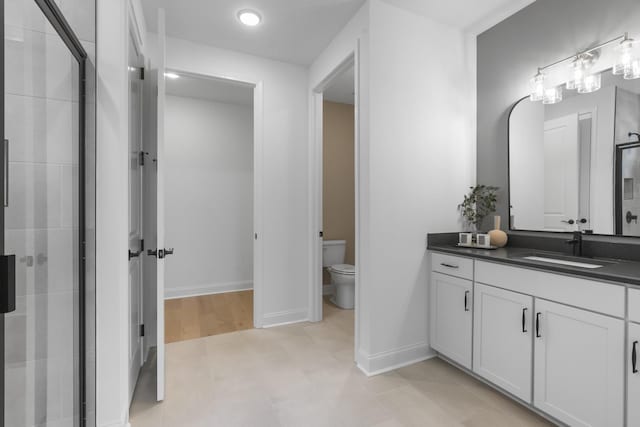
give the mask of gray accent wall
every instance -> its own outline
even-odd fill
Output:
[[[516,101],[527,95],[530,78],[535,74],[537,67],[551,63],[628,31],[633,38],[640,39],[640,3],[636,0],[538,0],[477,37],[477,183],[500,186],[498,212],[503,218],[503,224],[508,224],[508,150],[507,127],[509,111]],[[485,228],[490,227],[488,218]]]

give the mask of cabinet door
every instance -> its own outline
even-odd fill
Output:
[[[623,426],[624,372],[624,321],[555,303],[537,299],[535,303],[534,330],[534,405],[541,410],[571,426]]]
[[[433,272],[431,288],[431,346],[443,355],[469,369],[471,368],[472,333],[472,312],[473,298],[471,281]]]
[[[628,415],[628,426],[640,426],[640,325],[633,323],[629,323],[628,334],[628,355],[627,359],[628,385],[627,407]]]
[[[473,370],[481,376],[526,402],[531,403],[532,395],[532,323],[533,297],[489,286],[476,284],[474,288],[474,319]]]

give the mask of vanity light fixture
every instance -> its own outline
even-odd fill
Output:
[[[164,75],[167,78],[172,79],[176,79],[180,78],[180,75],[176,73],[170,72],[165,72]]]
[[[538,68],[538,73],[531,79],[530,84],[531,87],[530,98],[531,101],[539,101],[543,100],[545,93],[545,89],[544,85],[545,79],[545,74]]]
[[[237,16],[240,22],[245,25],[250,27],[256,26],[260,23],[262,19],[259,13],[253,10],[245,9],[238,12]]]
[[[546,89],[544,91],[544,95],[542,100],[543,104],[549,105],[550,104],[555,104],[561,102],[563,98],[562,86],[555,86],[557,87]]]
[[[601,88],[601,76],[600,72],[595,74],[589,74],[585,76],[583,80],[581,85],[577,88],[577,92],[581,94],[591,93],[596,91]]]
[[[627,33],[625,33],[622,40],[616,48],[617,54],[616,62],[613,67],[613,75],[622,75],[626,74],[631,67],[633,62],[639,58],[634,58],[634,50],[635,44],[633,39],[629,38]]]
[[[594,73],[590,71],[600,56],[601,50],[617,42],[615,63],[611,66],[614,75],[621,75],[626,79],[635,79],[640,78],[640,55],[638,51],[638,46],[626,33],[622,35],[584,51],[539,68],[537,74],[531,79],[530,86],[531,91],[529,97],[531,101],[541,101],[545,104],[553,104],[562,101],[562,86],[549,87],[545,84],[548,80],[549,69],[566,62],[571,61],[571,76],[565,85],[567,90],[577,90],[578,93],[583,94],[594,92],[601,88],[602,78],[600,72]]]

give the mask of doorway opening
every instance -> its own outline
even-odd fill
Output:
[[[169,343],[254,328],[253,280],[254,252],[254,85],[247,83],[186,73],[178,70],[166,70],[165,123],[165,241],[176,249],[172,258],[166,263],[165,282],[165,342]]]
[[[316,172],[316,212],[320,234],[320,245],[314,273],[314,289],[311,294],[320,295],[315,304],[316,320],[341,323],[349,339],[354,341],[357,304],[357,215],[357,121],[356,66],[355,55],[351,55],[335,69],[315,91]]]

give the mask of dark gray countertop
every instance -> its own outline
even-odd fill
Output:
[[[523,257],[531,255],[553,257],[567,257],[566,253],[545,250],[541,248],[513,247],[509,246],[494,250],[490,250],[458,247],[449,234],[454,233],[447,233],[447,238],[445,234],[429,235],[428,240],[428,249],[434,251],[499,263],[546,271],[566,274],[593,279],[640,286],[640,262],[632,260],[615,259],[602,257],[592,258],[587,257],[574,259],[578,261],[597,264],[598,260],[602,261],[603,267],[595,269],[577,267],[524,259]],[[456,234],[454,239],[458,239]]]

